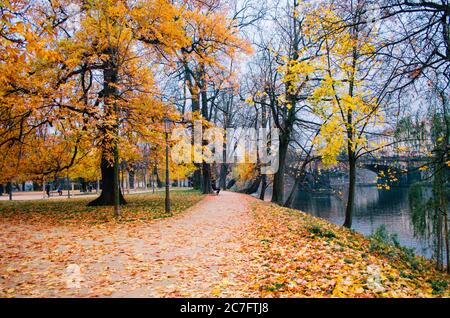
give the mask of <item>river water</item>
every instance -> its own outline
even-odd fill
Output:
[[[401,245],[414,248],[417,254],[430,258],[432,255],[432,248],[423,240],[414,237],[414,233],[411,218],[411,213],[409,207],[409,187],[403,187],[393,188],[390,190],[380,190],[374,185],[372,186],[357,186],[356,193],[355,207],[353,221],[353,229],[365,235],[370,235],[380,226],[385,225],[389,233],[398,235],[398,239]],[[327,220],[336,224],[342,225],[344,221],[346,200],[332,194],[320,194],[308,192],[300,190],[293,204],[293,207],[302,211]]]

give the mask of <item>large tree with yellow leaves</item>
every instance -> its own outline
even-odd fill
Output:
[[[43,3],[23,0],[2,2],[1,55],[0,121],[2,177],[7,181],[17,177],[19,171],[25,175],[47,175],[68,169],[79,162],[93,149],[99,149],[101,161],[102,194],[90,205],[111,205],[125,202],[118,186],[119,149],[127,149],[150,142],[155,146],[163,143],[161,122],[164,116],[176,117],[176,111],[168,104],[163,102],[154,76],[163,62],[167,68],[174,67],[181,54],[190,59],[196,58],[203,71],[196,86],[205,94],[206,69],[219,65],[215,56],[227,46],[227,41],[231,41],[226,52],[231,53],[234,39],[230,33],[234,30],[231,24],[227,28],[225,16],[199,9],[200,4],[187,5],[183,2],[175,3],[165,0],[52,1]],[[200,39],[195,39],[194,34],[198,31],[202,34]],[[218,20],[224,22],[224,26],[214,26]]]

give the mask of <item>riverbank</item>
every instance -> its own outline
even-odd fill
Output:
[[[253,287],[259,290],[262,297],[450,297],[450,277],[435,270],[431,262],[421,257],[414,256],[406,250],[390,246],[381,241],[367,238],[360,234],[296,210],[284,208],[264,202],[255,202],[252,209],[258,243],[258,262],[262,264],[255,276],[260,278]]]
[[[410,191],[408,187],[394,187],[389,190],[383,189],[379,189],[375,186],[369,187],[363,187],[357,186],[355,190],[356,194],[354,203],[353,222],[352,228],[356,231],[366,236],[371,236],[382,227],[391,234],[395,234],[400,245],[414,249],[416,254],[431,259],[434,252],[433,243],[425,236],[418,236],[419,231],[414,227],[414,219],[410,204]],[[344,224],[346,204],[347,190],[343,189],[342,195],[326,195],[299,191],[293,204],[293,208],[321,218],[338,225]]]

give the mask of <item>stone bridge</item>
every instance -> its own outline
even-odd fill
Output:
[[[357,161],[357,167],[360,169],[365,169],[378,174],[378,184],[411,184],[424,179],[428,172],[419,170],[419,168],[425,165],[429,160],[429,158],[423,157],[389,156],[374,157],[366,156]],[[330,183],[330,178],[343,176],[347,175],[345,167],[347,160],[344,156],[339,158],[340,164],[336,167],[329,169],[322,165],[321,161],[317,160],[312,163],[312,171],[308,172],[305,179],[305,182],[318,187],[327,187]],[[295,164],[288,165],[291,177],[299,176],[299,172]]]
[[[399,180],[397,182],[410,184],[422,180],[424,172],[418,169],[427,163],[428,158],[422,157],[389,156],[373,157],[367,156],[358,161],[358,168],[372,171],[378,174],[381,182],[392,180],[393,178]]]

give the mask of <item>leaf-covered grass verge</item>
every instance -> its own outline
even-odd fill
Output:
[[[256,247],[258,261],[261,265],[258,273],[254,274],[255,283],[252,287],[259,291],[262,297],[450,297],[450,277],[444,273],[436,271],[430,261],[416,256],[409,250],[388,242],[377,236],[367,238],[360,234],[304,213],[270,204],[258,202],[253,205],[256,233],[259,243]]]
[[[50,225],[53,224],[76,224],[74,225],[99,224],[113,222],[123,223],[139,221],[143,222],[151,220],[169,217],[165,212],[165,196],[164,192],[159,191],[154,193],[137,194],[126,196],[128,204],[121,207],[122,216],[118,220],[114,218],[112,207],[90,207],[86,205],[92,200],[92,198],[57,200],[15,201],[4,201],[0,202],[0,218],[8,221],[8,222],[33,223],[37,222]],[[200,192],[192,190],[179,190],[175,191],[171,191],[171,208],[174,215],[178,214],[189,208],[200,201],[204,196]]]

